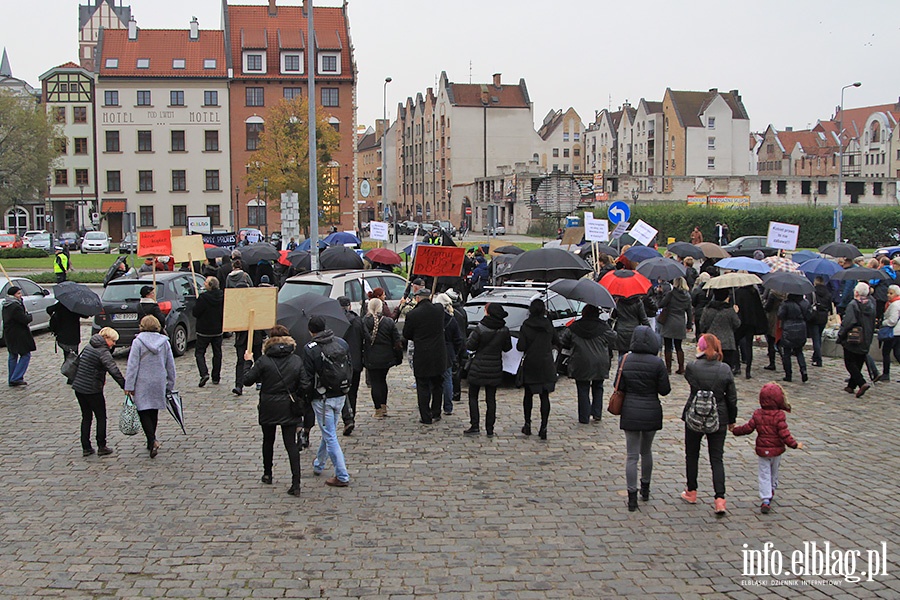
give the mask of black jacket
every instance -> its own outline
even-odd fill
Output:
[[[838,340],[843,346],[845,351],[857,354],[867,354],[873,340],[875,315],[874,302],[866,298],[864,303],[854,299],[847,306],[838,333]],[[850,344],[847,340],[848,331],[855,326],[862,326],[862,341],[858,344]]]
[[[444,317],[444,333],[447,363],[447,368],[451,368],[456,366],[465,342],[456,319],[453,315],[445,312]]]
[[[564,330],[560,337],[560,345],[571,350],[567,373],[570,378],[579,381],[593,381],[609,379],[610,357],[609,347],[615,344],[617,337],[615,332],[609,327],[608,323],[598,318],[590,319],[581,317]]]
[[[631,343],[632,334],[635,328],[640,325],[649,326],[649,320],[646,313],[641,296],[635,296],[630,298],[620,298],[617,302],[615,313],[616,318],[615,329],[617,336],[616,348],[621,352],[629,351]]]
[[[152,300],[142,299],[138,304],[137,310],[138,318],[138,324],[145,316],[150,315],[154,316],[158,319],[163,331],[165,331],[166,323],[166,315],[163,314],[157,302]]]
[[[704,390],[713,391],[717,404],[717,410],[719,418],[719,432],[726,430],[728,425],[736,423],[737,411],[737,398],[734,377],[729,365],[720,361],[707,359],[704,355],[686,366],[685,377],[690,386],[690,394],[683,410],[681,418],[684,419],[691,402],[698,391]]]
[[[415,357],[413,363],[413,371],[416,378],[441,376],[446,369],[447,359],[443,333],[444,325],[444,309],[426,297],[421,297],[414,308],[407,315],[403,330],[403,336],[405,340],[415,342]]]
[[[207,336],[215,336],[222,335],[223,316],[224,304],[224,293],[219,289],[213,289],[202,292],[197,299],[192,309],[193,314],[196,318],[196,331],[198,335]]]
[[[35,351],[36,347],[29,325],[33,319],[33,315],[26,312],[23,301],[9,295],[4,301],[2,310],[3,324],[3,338],[10,354],[23,355]]]
[[[618,389],[625,392],[620,420],[620,429],[630,431],[653,431],[662,429],[663,414],[659,396],[669,395],[671,387],[665,364],[657,355],[660,348],[660,339],[649,327],[640,326],[634,330],[630,351],[620,364],[621,376]]]
[[[456,359],[458,364],[462,364],[466,357],[466,343],[468,328],[468,317],[463,307],[462,303],[458,302],[453,304],[453,315],[457,323],[463,342],[463,344]]]
[[[815,300],[810,321],[815,324],[823,328],[827,325],[828,317],[834,312],[831,289],[825,284],[819,284],[815,286]]]
[[[782,322],[782,344],[791,348],[804,347],[807,337],[807,322],[810,316],[810,306],[808,301],[804,298],[792,295],[790,295],[786,301],[781,304],[778,311],[778,317]]]
[[[219,280],[220,284],[220,289],[225,289],[227,276],[231,273],[232,269],[232,261],[230,257],[227,256],[222,258],[222,264],[217,268],[216,272],[216,276]]]
[[[768,320],[759,292],[755,286],[746,286],[735,289],[735,300],[736,304],[739,308],[739,315],[741,323],[736,333],[737,338],[745,337],[749,335],[762,335],[767,332]]]
[[[364,332],[363,359],[366,369],[388,369],[398,364],[398,356],[402,357],[402,344],[400,335],[393,318],[383,316],[379,317],[377,333],[375,330],[375,318],[371,315],[367,315],[362,321]]]
[[[58,302],[47,308],[47,312],[50,317],[49,325],[52,332],[56,336],[57,343],[69,346],[78,346],[81,341],[81,318],[78,314],[74,313]]]
[[[499,386],[502,382],[503,373],[502,364],[502,352],[512,350],[512,345],[510,333],[503,319],[489,315],[486,315],[473,330],[469,335],[466,344],[466,348],[475,353],[469,366],[467,381],[472,385]]]
[[[351,310],[346,312],[346,316],[351,323],[343,338],[349,347],[352,365],[355,372],[360,372],[363,367],[363,345],[365,334],[362,320],[356,313]]]
[[[314,335],[311,341],[304,346],[301,353],[303,365],[300,378],[300,386],[307,400],[315,400],[327,398],[333,398],[346,395],[346,393],[335,389],[327,389],[322,390],[318,388],[317,374],[321,373],[323,369],[323,348],[333,344],[341,346],[349,353],[349,347],[346,341],[336,335],[329,328]]]
[[[659,305],[666,313],[665,323],[660,324],[660,334],[665,338],[685,340],[687,326],[693,327],[693,314],[690,295],[688,291],[677,289],[671,289],[661,300]]]
[[[552,353],[553,347],[560,347],[558,335],[548,317],[544,316],[536,317],[531,315],[523,323],[520,330],[516,348],[524,353],[524,360],[520,367],[524,372],[523,381],[525,385],[542,385],[555,384],[558,377]]]
[[[291,406],[291,393],[297,402],[302,402],[300,382],[303,368],[303,360],[294,353],[296,343],[290,336],[269,338],[263,345],[263,355],[251,366],[245,369],[243,381],[245,386],[251,386],[260,381],[261,385],[258,408],[259,425],[276,425],[289,426],[301,424],[302,417],[294,416]]]
[[[720,341],[723,350],[733,351],[737,349],[735,332],[741,324],[741,320],[730,302],[713,300],[705,308],[701,317],[699,333],[709,333],[716,336]]]
[[[78,361],[78,367],[72,385],[74,391],[84,394],[94,394],[102,392],[106,381],[106,376],[108,372],[123,390],[125,385],[125,380],[114,360],[105,339],[100,334],[95,334],[90,338],[89,342],[82,352]]]
[[[698,325],[701,320],[703,311],[712,299],[710,292],[702,287],[692,287],[691,292],[691,301],[694,312],[694,320]],[[695,332],[699,335],[699,331]]]

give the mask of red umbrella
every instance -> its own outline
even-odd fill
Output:
[[[365,257],[371,261],[369,262],[391,265],[400,265],[402,262],[399,254],[386,248],[375,248],[365,252]]]
[[[648,279],[639,273],[635,271],[624,269],[609,271],[598,283],[604,287],[614,296],[628,297],[639,295],[646,294],[652,285]]]

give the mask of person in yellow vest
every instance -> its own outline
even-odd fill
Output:
[[[62,246],[55,246],[54,272],[56,277],[56,281],[58,284],[67,280],[67,273],[69,269],[69,257],[66,255]]]

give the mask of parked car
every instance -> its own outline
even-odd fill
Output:
[[[28,230],[23,234],[22,239],[24,247],[31,247],[29,244],[31,238],[38,234],[47,233],[47,230]]]
[[[451,236],[454,236],[456,233],[456,229],[449,220],[440,220],[432,222],[433,227],[443,230]]]
[[[407,220],[401,221],[398,224],[399,233],[405,235],[410,235],[414,234],[419,227],[419,225],[416,221]]]
[[[874,253],[874,257],[887,256],[891,259],[900,255],[900,245],[895,245],[893,246],[889,246],[878,248]]]
[[[42,233],[36,233],[30,238],[28,247],[41,249],[49,254],[53,253],[54,247],[54,242],[52,234],[44,232]]]
[[[358,313],[365,293],[377,287],[383,287],[389,308],[393,310],[399,305],[407,286],[406,280],[398,275],[378,270],[361,270],[352,269],[299,274],[287,279],[278,294],[278,302],[282,303],[292,298],[308,293],[326,296],[336,299],[346,295],[354,304],[354,308]]]
[[[29,326],[32,331],[48,327],[49,323],[48,307],[54,304],[56,300],[51,290],[41,286],[29,279],[13,276],[8,279],[0,275],[0,295],[4,300],[7,296],[7,291],[11,285],[21,288],[23,293],[23,300],[27,311],[34,316]],[[5,345],[5,340],[2,339],[2,314],[0,314],[0,345]]]
[[[137,234],[134,232],[127,232],[119,245],[118,251],[120,254],[137,253]]]
[[[434,231],[436,229],[434,225],[430,223],[423,223],[418,225],[417,229],[419,238],[424,236],[431,235]]]
[[[499,224],[493,227],[485,226],[484,233],[488,235],[505,235],[506,233],[505,226]]]
[[[204,278],[196,274],[181,272],[157,272],[156,277],[156,297],[161,311],[166,317],[165,332],[169,336],[174,356],[181,356],[186,351],[188,344],[196,339],[196,320],[191,311],[196,301],[194,286],[191,281],[192,276],[198,289],[202,289]],[[94,335],[105,326],[113,327],[119,334],[118,346],[130,346],[139,331],[138,310],[141,287],[153,285],[153,276],[147,275],[139,278],[122,278],[111,281],[104,290],[101,299],[104,311],[95,317],[92,328]]]
[[[6,234],[0,234],[0,249],[15,248],[22,248],[23,244],[22,240],[15,234],[8,233]]]
[[[78,234],[74,232],[63,232],[58,239],[58,244],[69,250],[69,251],[78,250],[80,246],[80,242]]]
[[[111,252],[110,239],[106,233],[99,231],[89,231],[85,233],[81,248],[82,253],[97,252],[109,254]]]
[[[733,257],[748,257],[752,258],[757,250],[762,251],[765,257],[776,255],[778,250],[766,245],[767,241],[767,236],[742,236],[734,240],[730,243],[721,247]]]

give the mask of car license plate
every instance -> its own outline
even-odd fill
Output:
[[[137,313],[117,313],[112,315],[112,321],[137,321]]]

